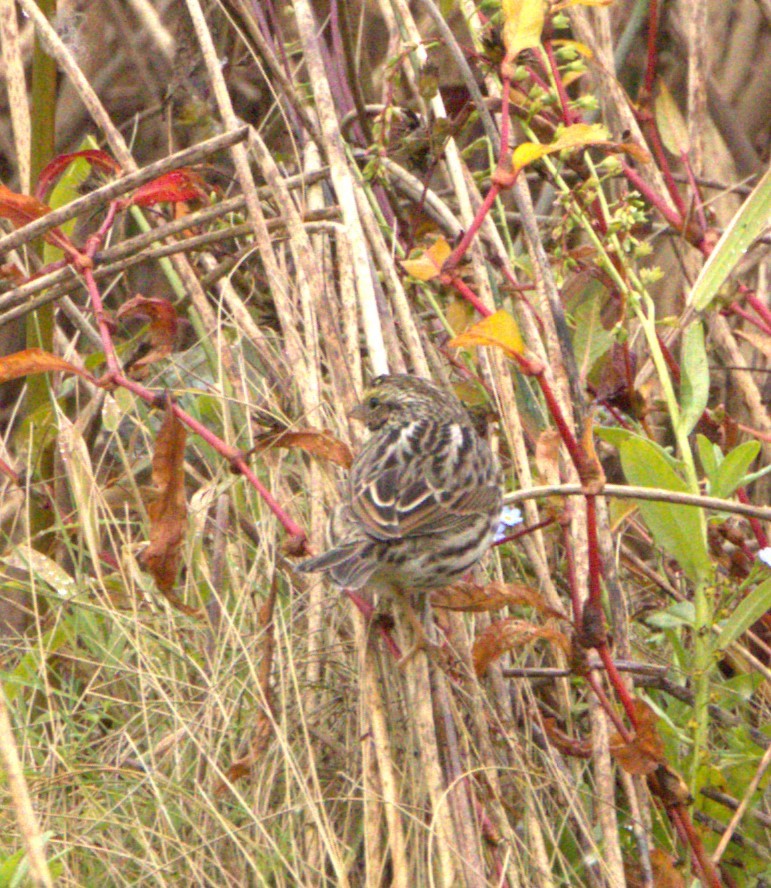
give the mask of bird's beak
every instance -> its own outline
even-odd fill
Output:
[[[366,411],[364,405],[360,404],[349,411],[348,416],[349,418],[364,422],[366,419]]]

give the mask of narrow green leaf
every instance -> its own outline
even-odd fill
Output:
[[[756,186],[750,195],[737,212],[721,237],[701,271],[688,298],[688,304],[698,311],[702,311],[708,307],[731,272],[755,239],[762,235],[771,222],[771,167]]]
[[[760,443],[756,441],[747,441],[738,446],[728,453],[718,467],[710,481],[710,491],[713,496],[725,498],[731,495],[742,482],[749,468],[756,458],[760,450]]]
[[[716,452],[716,446],[707,438],[703,435],[699,434],[696,438],[700,461],[705,474],[710,480],[714,475],[718,466],[718,456]],[[719,457],[722,458],[722,453]]]
[[[642,515],[657,544],[671,555],[691,579],[698,580],[705,577],[709,572],[711,565],[697,507],[668,503],[639,501],[638,505]],[[623,471],[630,484],[645,487],[656,487],[677,492],[689,492],[684,480],[678,475],[658,448],[650,442],[638,437],[629,439],[620,446],[620,454]]]
[[[680,431],[687,436],[691,432],[706,408],[709,392],[709,368],[704,339],[704,331],[701,323],[696,322],[690,325],[685,331],[683,338],[681,366],[681,383],[680,388],[681,402]]]
[[[723,625],[713,644],[713,650],[718,651],[724,650],[747,630],[771,608],[771,577],[758,586],[743,599]]]

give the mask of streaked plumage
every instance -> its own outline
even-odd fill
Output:
[[[369,582],[384,582],[408,591],[438,588],[464,575],[488,549],[500,517],[501,497],[498,467],[487,443],[478,436],[464,407],[455,396],[422,379],[406,375],[389,375],[374,379],[353,415],[365,422],[372,434],[353,462],[341,504],[335,510],[329,522],[330,550],[297,566],[300,571],[324,571],[337,586],[357,589]]]

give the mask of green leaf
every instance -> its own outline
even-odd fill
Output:
[[[722,461],[722,453],[716,445],[703,435],[699,434],[696,439],[701,464],[705,474],[710,479],[714,476],[720,461]]]
[[[701,271],[688,298],[688,304],[698,311],[706,309],[713,300],[729,275],[755,239],[762,235],[771,220],[771,169],[769,169],[740,208],[724,232]]]
[[[698,580],[706,577],[711,567],[698,507],[669,503],[640,501],[638,505],[641,513],[656,542],[673,557],[691,579]],[[633,436],[621,445],[620,454],[623,471],[630,484],[645,487],[656,487],[677,492],[689,492],[686,483],[676,472],[658,447],[645,439]]]
[[[720,632],[713,643],[713,650],[716,652],[724,650],[745,632],[771,608],[771,577],[758,586],[742,600],[730,616],[722,625]]]
[[[757,457],[760,450],[760,443],[756,441],[747,441],[738,446],[728,453],[710,478],[710,491],[713,496],[725,498],[731,495],[744,480],[747,471]]]
[[[573,337],[573,347],[581,379],[585,380],[589,375],[596,362],[609,350],[615,339],[613,331],[605,329],[602,322],[603,300],[606,290],[600,282],[592,279],[588,283],[572,313],[575,326]]]
[[[680,403],[681,411],[679,424],[681,433],[687,436],[691,432],[706,408],[709,392],[709,369],[704,339],[704,331],[701,323],[696,322],[688,327],[683,336],[681,367]]]

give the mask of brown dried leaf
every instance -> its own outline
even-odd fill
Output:
[[[252,453],[260,453],[273,447],[291,448],[298,448],[318,457],[332,462],[345,468],[349,468],[352,462],[353,456],[351,451],[347,444],[337,438],[329,430],[308,428],[265,433],[257,436]]]
[[[560,483],[559,466],[559,449],[561,441],[559,431],[555,429],[545,429],[538,437],[535,450],[535,459],[539,480],[545,485],[556,485]]]
[[[545,732],[551,744],[557,748],[563,754],[572,757],[587,759],[591,757],[592,751],[592,744],[590,740],[579,740],[569,736],[558,727],[554,718],[550,717],[542,717],[542,724]]]
[[[614,758],[623,769],[633,775],[644,775],[652,772],[665,762],[665,756],[663,742],[656,728],[658,717],[650,707],[637,697],[634,704],[638,724],[636,732],[628,743],[615,731],[610,740],[610,750]]]
[[[38,348],[29,348],[0,358],[0,383],[30,375],[45,372],[59,371],[76,374],[93,382],[94,378],[88,373],[65,360]]]
[[[510,650],[520,648],[540,638],[557,645],[568,655],[570,650],[570,643],[567,637],[557,630],[544,626],[538,626],[526,621],[514,618],[508,618],[491,623],[474,642],[472,653],[475,670],[478,676],[483,676],[489,666],[504,653]]]
[[[685,881],[683,876],[676,866],[677,859],[662,849],[655,847],[651,851],[650,858],[654,888],[685,888]],[[645,881],[643,869],[636,860],[625,860],[624,865],[627,888],[641,888],[649,883]]]
[[[144,566],[152,575],[160,591],[171,599],[171,591],[174,586],[181,557],[181,548],[186,528],[187,513],[184,486],[184,456],[187,430],[172,412],[170,400],[167,404],[166,414],[157,438],[152,464],[152,478],[158,497],[148,507],[148,513],[151,521],[150,544],[143,557]]]
[[[146,367],[170,355],[176,346],[179,322],[176,310],[168,300],[161,298],[146,298],[140,294],[136,295],[121,306],[115,315],[116,320],[137,317],[149,320],[149,349],[127,366],[127,373],[134,378],[144,378],[147,374]]]
[[[524,605],[534,607],[542,614],[562,618],[561,614],[547,605],[538,591],[524,584],[514,583],[490,583],[483,586],[470,582],[460,581],[441,589],[434,590],[431,594],[431,604],[436,607],[457,611],[472,612],[487,612],[496,611],[508,606]]]

